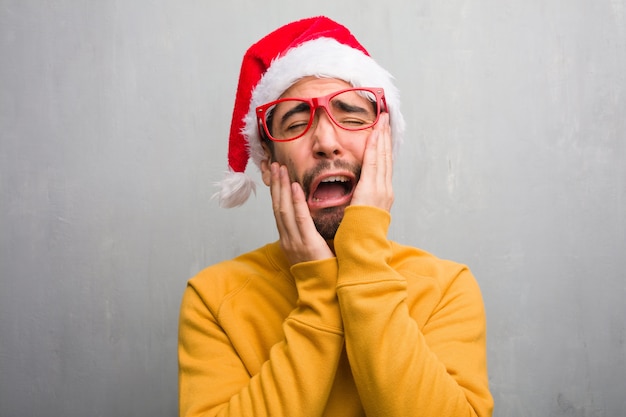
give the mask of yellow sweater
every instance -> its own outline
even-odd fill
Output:
[[[270,416],[274,417],[333,416],[426,416],[441,417],[464,416],[490,416],[493,405],[487,379],[485,314],[479,287],[466,267],[390,241],[386,238],[390,217],[388,213],[371,207],[348,207],[334,242],[336,258],[297,264],[290,267],[277,242],[208,268],[189,281],[182,300],[179,330],[179,395],[181,416]]]

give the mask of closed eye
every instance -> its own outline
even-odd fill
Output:
[[[281,118],[281,125],[283,125],[293,116],[300,113],[306,113],[307,115],[307,119],[310,112],[310,107],[308,103],[302,102],[297,105],[291,109],[286,112],[285,113]]]
[[[337,111],[344,113],[359,114],[371,114],[371,112],[364,108],[359,106],[350,104],[339,100],[332,101],[333,108]]]

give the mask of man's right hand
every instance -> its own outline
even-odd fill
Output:
[[[281,247],[292,265],[301,262],[325,259],[335,257],[329,246],[317,230],[313,222],[302,187],[296,182],[291,183],[286,167],[274,162],[271,165],[271,177],[270,188],[273,210],[279,234]]]

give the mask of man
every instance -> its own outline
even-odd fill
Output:
[[[373,60],[346,28],[323,16],[294,22],[279,28],[251,47],[244,56],[231,129],[228,176],[222,183],[220,202],[227,207],[243,203],[253,188],[244,171],[248,157],[256,163],[271,194],[279,241],[206,269],[190,280],[181,305],[179,344],[180,416],[464,416],[490,416],[493,406],[487,379],[484,311],[480,291],[471,273],[463,266],[386,239],[393,199],[392,181],[393,149],[398,147],[404,128],[398,94],[388,73]]]

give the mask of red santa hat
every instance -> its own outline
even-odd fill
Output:
[[[217,184],[221,189],[216,193],[222,207],[234,207],[243,204],[255,189],[255,183],[245,172],[249,158],[259,167],[264,155],[258,130],[255,111],[256,107],[279,98],[288,88],[305,76],[312,76],[341,79],[356,87],[382,87],[385,92],[395,149],[401,143],[405,125],[400,109],[399,93],[393,82],[393,77],[370,57],[368,52],[345,27],[326,17],[320,16],[292,22],[272,32],[250,47],[245,54],[242,63],[230,131],[228,155],[229,170],[223,180]]]

